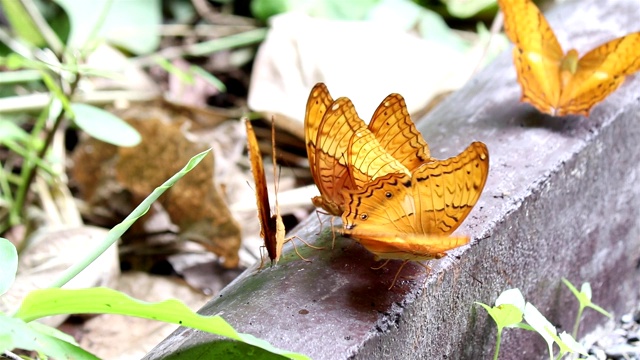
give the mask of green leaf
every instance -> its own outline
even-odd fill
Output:
[[[34,46],[39,47],[46,45],[46,41],[42,35],[29,14],[23,6],[21,1],[13,0],[1,0],[2,8],[4,9],[4,13],[15,33],[23,40]]]
[[[510,304],[505,304],[495,307],[491,307],[485,304],[481,303],[476,303],[483,307],[488,313],[496,323],[499,330],[505,327],[509,327],[519,323],[522,321],[523,314],[518,308]]]
[[[143,54],[152,52],[158,47],[160,39],[158,28],[161,23],[161,0],[54,0],[66,11],[71,23],[71,33],[68,41],[70,46],[76,48],[83,48],[95,36],[99,39],[105,39],[111,43],[122,47],[135,54]]]
[[[419,5],[407,0],[382,0],[376,6],[371,9],[366,19],[376,22],[385,26],[398,26],[406,30],[417,29],[423,39],[443,44],[460,52],[467,50],[470,47],[456,34],[452,30],[446,23],[442,16],[435,12],[424,8]]]
[[[547,343],[551,359],[553,357],[553,351],[552,346],[555,340],[561,341],[557,335],[557,330],[532,304],[527,302],[525,306],[524,318],[527,323],[533,327],[535,331],[539,333]]]
[[[69,116],[73,116],[73,110],[71,109],[69,100],[60,87],[56,83],[56,82],[53,78],[49,73],[45,71],[41,71],[42,79],[46,86],[53,95],[59,101],[62,108],[69,113]]]
[[[581,289],[581,293],[590,301],[591,301],[592,295],[592,291],[589,283],[587,282],[586,282],[582,284]],[[568,280],[567,281],[568,283]]]
[[[0,295],[4,294],[9,289],[13,283],[17,272],[18,262],[18,257],[16,248],[9,240],[0,237],[0,264],[3,264],[0,268]]]
[[[17,348],[32,351],[36,351],[57,359],[76,359],[97,360],[97,357],[79,347],[74,344],[62,340],[48,334],[57,332],[56,330],[41,324],[28,324],[19,318],[9,317],[0,313],[0,353]]]
[[[203,316],[194,312],[181,302],[173,299],[155,303],[140,301],[120,292],[107,288],[75,289],[52,289],[34,290],[26,296],[15,316],[25,321],[31,321],[42,317],[61,314],[88,313],[104,313],[126,315],[172,323],[197,329],[247,343],[277,354],[296,359],[308,359],[303,355],[275,348],[265,341],[246,334],[239,333],[220,316]]]
[[[576,342],[574,338],[569,334],[565,331],[558,335],[561,341],[557,342],[560,348],[560,352],[559,357],[561,357],[565,354],[571,352],[578,353],[587,357],[588,354],[585,348],[580,343]]]
[[[37,331],[41,333],[58,339],[69,343],[75,345],[79,345],[74,338],[74,337],[61,331],[57,329],[41,323],[36,321],[33,321],[28,324],[32,329]]]
[[[253,15],[258,19],[265,20],[274,15],[294,11],[303,12],[314,17],[341,20],[363,20],[371,10],[381,0],[356,0],[352,1],[336,0],[253,0],[251,3],[251,10]]]
[[[24,130],[15,124],[13,121],[0,117],[0,144],[9,141],[14,141],[20,143],[24,143],[29,141],[30,137],[28,133]]]
[[[506,304],[512,305],[519,309],[522,312],[524,312],[525,306],[525,301],[523,296],[520,290],[516,288],[512,289],[509,289],[502,292],[495,301],[495,305],[498,306]]]
[[[223,93],[228,91],[227,90],[226,86],[223,82],[203,68],[197,65],[191,65],[189,69],[193,74],[198,76],[213,86],[219,91]]]
[[[256,18],[265,21],[270,17],[279,14],[286,12],[291,10],[291,3],[294,1],[284,0],[252,0],[250,6],[252,15]]]
[[[599,306],[591,302],[592,294],[591,288],[589,283],[583,283],[581,287],[581,291],[577,290],[574,285],[565,278],[562,278],[563,283],[567,286],[577,299],[579,302],[580,309],[587,307],[591,308],[610,318],[613,316],[608,312]]]
[[[137,130],[118,117],[104,110],[87,104],[73,103],[71,107],[75,116],[74,121],[76,125],[93,137],[108,143],[119,146],[130,147],[138,145],[141,141],[141,137]]]
[[[31,68],[33,63],[31,61],[16,53],[9,53],[6,58],[3,59],[2,63],[6,64],[7,68],[11,70],[16,70],[24,67],[27,68]]]
[[[491,7],[496,7],[496,0],[444,0],[444,2],[447,7],[448,12],[454,17],[461,18],[468,18],[473,16],[477,14],[482,11]]]
[[[174,76],[182,82],[182,83],[192,85],[195,81],[192,75],[181,69],[161,56],[154,56],[153,59],[156,63],[158,65],[162,68],[168,73]]]

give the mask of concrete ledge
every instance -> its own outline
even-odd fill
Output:
[[[594,301],[618,316],[638,303],[640,283],[640,184],[640,125],[639,74],[628,78],[624,86],[594,108],[590,118],[570,117],[560,119],[542,115],[528,105],[519,103],[520,92],[509,53],[501,57],[417,124],[436,157],[443,158],[457,153],[473,140],[485,141],[491,154],[491,170],[484,194],[459,232],[473,236],[472,245],[452,252],[452,256],[433,263],[434,270],[426,284],[422,268],[414,264],[406,266],[396,287],[387,290],[399,264],[378,271],[370,268],[376,264],[369,253],[349,239],[338,238],[335,250],[316,251],[300,245],[303,255],[313,260],[313,264],[299,261],[289,244],[279,265],[256,273],[256,267],[248,270],[200,310],[204,314],[220,314],[237,329],[266,340],[279,347],[307,354],[314,359],[374,358],[479,359],[492,356],[496,328],[474,301],[492,303],[501,291],[515,286],[556,325],[570,332],[578,304],[560,282],[562,276],[578,285],[586,280],[592,284]],[[571,43],[582,53],[603,40],[640,30],[640,5],[637,0],[584,0],[564,3],[547,16],[563,44]],[[217,343],[229,346],[229,342],[197,331],[180,328],[148,354],[146,359],[181,358],[214,358]],[[506,331],[500,359],[547,358],[545,345],[536,335],[520,331]],[[313,215],[294,232],[318,245],[331,246],[331,233],[326,229],[318,236],[320,226]],[[582,333],[606,321],[602,316],[586,310]],[[237,344],[234,351],[250,351]]]

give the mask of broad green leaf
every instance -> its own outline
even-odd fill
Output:
[[[469,18],[490,7],[497,7],[496,0],[443,0],[447,7],[448,12],[453,16],[459,18]]]
[[[9,289],[13,283],[17,272],[18,262],[18,257],[16,248],[9,240],[0,237],[0,264],[3,264],[0,267],[0,295],[4,294]]]
[[[46,326],[40,324],[33,326],[33,324],[28,324],[19,318],[9,317],[0,313],[0,353],[16,348],[21,349],[40,352],[56,359],[75,359],[98,360],[98,358],[90,353],[75,345],[48,334],[53,333],[51,328],[44,331]]]
[[[13,30],[18,37],[34,46],[39,47],[46,45],[46,41],[42,35],[29,14],[23,6],[21,1],[15,0],[1,0],[0,4],[2,4],[3,11]]]
[[[97,39],[91,38],[94,36],[98,39],[105,39],[111,43],[124,48],[136,54],[143,54],[152,52],[158,47],[160,39],[158,29],[161,22],[161,0],[54,0],[66,11],[71,23],[71,33],[68,41],[70,46],[76,48],[84,48],[87,43]]]
[[[495,305],[498,306],[506,304],[512,305],[519,309],[522,312],[524,312],[525,306],[525,301],[523,296],[520,290],[516,288],[512,288],[514,289],[509,289],[504,291],[500,294],[496,300]]]
[[[118,117],[104,110],[87,104],[73,103],[71,107],[75,116],[74,120],[77,126],[95,138],[114,145],[128,147],[136,146],[141,140],[141,136],[134,128]]]
[[[496,323],[499,330],[505,327],[510,327],[521,322],[523,317],[523,314],[517,307],[510,304],[505,304],[493,307],[487,305],[482,303],[476,303],[483,307],[488,313]]]
[[[155,303],[140,301],[120,292],[106,288],[94,288],[77,290],[63,289],[46,289],[33,291],[28,294],[15,316],[20,319],[30,321],[46,316],[61,314],[88,313],[105,313],[132,316],[172,323],[201,330],[253,345],[277,354],[296,359],[308,359],[304,355],[277,349],[273,347],[267,342],[246,334],[239,333],[220,316],[205,316],[197,314],[181,302],[173,299]]]

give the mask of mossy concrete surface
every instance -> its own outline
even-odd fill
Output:
[[[561,280],[564,276],[579,287],[582,282],[591,282],[594,302],[618,316],[634,308],[640,296],[640,223],[640,75],[630,76],[622,87],[594,108],[589,118],[574,116],[555,118],[541,114],[527,104],[519,103],[520,92],[509,50],[419,122],[418,127],[437,159],[455,155],[476,139],[485,142],[489,148],[491,171],[481,200],[458,232],[472,236],[472,244],[450,252],[451,256],[432,263],[433,271],[426,280],[423,268],[414,264],[406,266],[395,288],[387,290],[398,267],[396,263],[375,271],[372,255],[351,240],[338,237],[335,249],[314,250],[298,244],[301,253],[314,262],[299,261],[290,244],[285,247],[285,256],[277,266],[248,270],[200,310],[201,314],[220,314],[240,331],[260,337],[278,347],[307,354],[314,359],[410,359],[477,359],[492,358],[496,327],[476,301],[492,304],[501,291],[517,287],[556,327],[571,332],[578,304]],[[562,3],[547,16],[561,43],[574,45],[581,54],[604,41],[640,29],[640,3],[636,0],[584,0]],[[208,358],[214,354],[218,337],[181,327],[149,353],[146,359],[191,357]],[[545,344],[538,335],[521,330],[506,330],[500,359],[548,358]],[[323,229],[314,215],[292,232],[313,243],[330,248],[332,239],[327,217]],[[607,320],[594,311],[586,310],[580,333],[584,333]]]

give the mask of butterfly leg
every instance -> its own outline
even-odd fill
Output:
[[[322,232],[324,225],[324,221],[321,219],[320,214],[327,215],[331,215],[327,212],[323,211],[319,209],[316,209],[316,215],[321,226],[320,230],[317,235],[318,235]],[[333,220],[333,215],[332,218]]]
[[[404,267],[410,260],[404,260],[402,264],[400,266],[392,282],[390,288],[389,286],[388,290],[391,290],[394,286],[400,273]],[[388,260],[387,261],[388,263]]]
[[[303,260],[307,262],[312,262],[312,261],[302,256],[299,252],[296,245],[294,241],[292,240],[297,239],[304,243],[307,246],[317,250],[321,250],[325,248],[321,247],[314,246],[308,243],[308,242],[296,235],[293,236],[286,239],[285,238],[285,243],[291,241],[293,245],[294,249],[294,250],[299,257]]]
[[[265,248],[266,250],[266,246],[260,246],[259,249],[260,260],[260,265],[258,269],[258,271],[262,271],[261,270],[264,264],[264,256],[263,252]]]
[[[334,216],[331,216],[330,223],[332,235],[332,244],[331,249],[333,250],[335,246],[336,236],[336,231],[333,224],[334,224]]]
[[[320,218],[320,214],[329,215],[331,215],[330,221],[330,225],[332,233],[332,245],[331,249],[334,249],[335,245],[336,236],[336,232],[333,224],[335,216],[332,215],[326,212],[316,209],[316,215],[321,225],[320,231],[319,231],[317,235],[318,235],[322,232],[324,225],[324,221]]]
[[[373,267],[370,269],[374,270],[378,270],[382,268],[387,265],[390,261],[390,259],[387,259],[383,264],[377,267]]]
[[[319,232],[315,235],[319,235],[322,231],[324,226],[324,223],[320,216],[321,211],[317,209],[316,209],[315,213],[316,213],[317,218],[321,226]],[[325,214],[324,212],[321,213]]]

